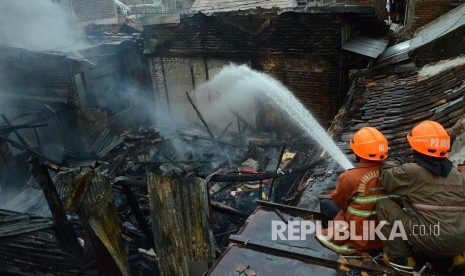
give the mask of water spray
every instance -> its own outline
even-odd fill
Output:
[[[244,65],[227,65],[218,74],[207,83],[208,87],[222,92],[222,96],[232,94],[234,98],[259,96],[266,97],[272,101],[281,110],[287,113],[290,119],[316,142],[323,147],[328,154],[344,169],[348,169],[353,168],[353,165],[335,143],[313,116],[297,98],[282,84],[268,75],[255,71]]]

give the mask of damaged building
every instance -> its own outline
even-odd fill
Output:
[[[398,271],[384,265],[380,255],[352,258],[330,251],[312,237],[303,243],[295,241],[278,242],[271,239],[271,222],[310,221],[329,222],[320,211],[319,198],[336,186],[338,177],[355,159],[348,144],[353,134],[363,126],[375,126],[387,136],[392,156],[412,157],[405,136],[414,124],[430,118],[450,128],[465,114],[464,97],[463,16],[465,8],[448,1],[436,2],[438,13],[423,13],[422,1],[399,2],[409,9],[402,21],[389,25],[392,14],[381,3],[369,1],[266,1],[258,3],[247,1],[156,1],[150,4],[145,1],[41,1],[61,5],[65,19],[73,23],[67,32],[79,31],[73,41],[54,47],[6,40],[0,49],[0,272],[21,275],[304,275],[320,273],[331,275],[399,275]],[[137,16],[137,23],[118,20],[122,7],[147,7],[164,13]],[[450,158],[458,168],[464,168],[463,135],[456,138]],[[332,146],[343,152],[346,163],[336,160]],[[327,132],[334,142],[323,142]]]

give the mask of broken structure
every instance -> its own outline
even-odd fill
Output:
[[[348,154],[347,140],[353,132],[367,124],[378,127],[389,138],[392,155],[408,156],[405,135],[413,123],[429,117],[451,127],[464,112],[463,67],[465,63],[461,56],[463,6],[419,30],[411,40],[387,48],[386,27],[379,7],[338,5],[313,6],[298,0],[295,7],[226,11],[198,12],[199,0],[189,14],[164,14],[143,18],[143,33],[136,25],[88,25],[85,30],[93,45],[70,52],[39,52],[0,46],[1,89],[0,94],[3,124],[0,128],[0,165],[2,194],[14,193],[2,207],[15,211],[1,211],[0,235],[1,271],[31,275],[35,273],[82,274],[128,275],[135,272],[144,275],[197,275],[254,272],[261,276],[278,271],[306,274],[310,271],[336,274],[340,270],[367,271],[380,274],[393,271],[368,259],[364,262],[341,258],[310,238],[304,247],[291,242],[284,245],[270,241],[270,220],[324,220],[319,213],[318,195],[333,187],[341,170],[315,143],[306,140],[285,117],[286,111],[278,110],[266,101],[255,99],[243,110],[224,108],[232,120],[223,120],[222,116],[206,117],[201,114],[210,109],[219,91],[198,92],[228,63],[244,64],[278,79],[293,92],[330,132]],[[464,160],[458,157],[456,163],[461,165]],[[288,264],[288,270],[283,269],[281,264]],[[32,174],[25,169],[32,166]]]

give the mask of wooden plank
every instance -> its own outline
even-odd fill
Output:
[[[212,263],[215,256],[214,247],[214,239],[210,224],[211,214],[206,181],[200,178],[169,179],[149,172],[148,177],[148,189],[155,245],[155,251],[158,257],[159,274],[163,276],[178,275],[200,276],[198,267],[208,266]]]

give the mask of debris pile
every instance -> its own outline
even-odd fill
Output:
[[[0,227],[0,233],[7,232],[18,239],[31,239],[30,235],[47,236],[51,241],[47,248],[39,247],[36,254],[45,254],[49,249],[59,256],[47,260],[47,269],[39,262],[29,262],[27,267],[20,264],[34,259],[34,249],[21,256],[10,255],[11,267],[0,268],[8,272],[14,271],[13,267],[20,267],[25,274],[35,271],[64,271],[63,274],[81,271],[91,274],[96,271],[126,275],[136,272],[142,275],[190,273],[194,275],[200,275],[207,270],[218,256],[228,245],[228,235],[236,234],[256,207],[255,200],[269,200],[281,202],[290,202],[298,197],[303,176],[321,160],[313,153],[316,149],[313,145],[295,141],[292,147],[285,143],[270,139],[268,134],[257,135],[253,138],[226,130],[215,140],[206,132],[196,128],[169,129],[152,126],[140,126],[117,133],[112,128],[105,128],[95,136],[86,154],[77,154],[69,150],[61,162],[51,162],[43,155],[21,144],[16,145],[26,155],[32,175],[22,192],[9,199],[5,206],[22,206],[21,213],[6,213],[10,217],[2,221],[27,220],[31,228]],[[63,267],[59,254],[65,254],[70,260]],[[10,245],[20,241],[11,240]],[[30,242],[30,248],[37,246]]]

